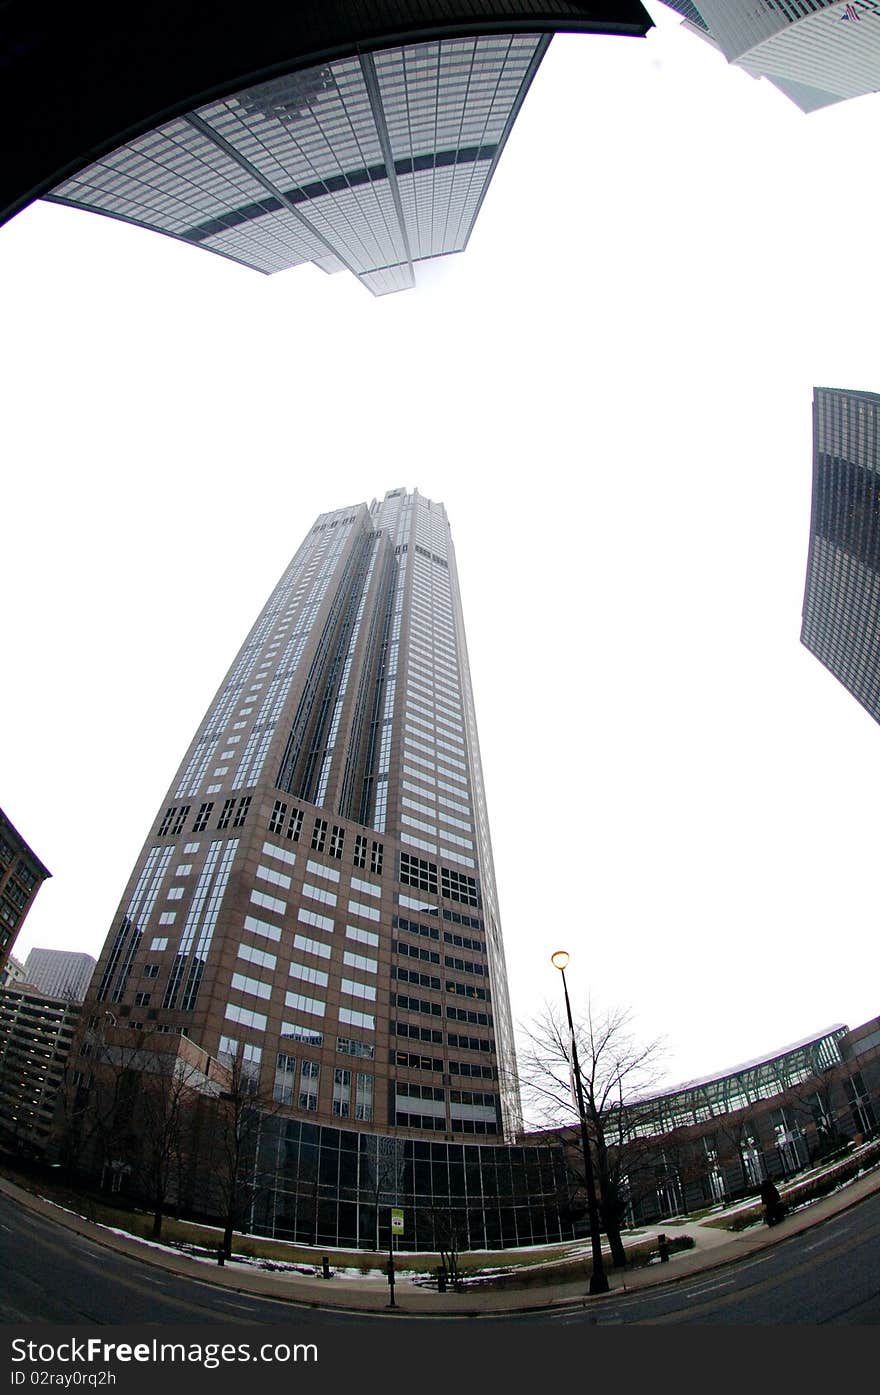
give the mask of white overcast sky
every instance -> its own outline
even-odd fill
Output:
[[[573,1002],[631,1007],[640,1037],[666,1036],[668,1084],[738,1064],[832,1025],[876,1016],[878,726],[798,642],[810,508],[812,385],[880,389],[874,284],[866,274],[878,222],[878,94],[806,116],[767,83],[749,78],[651,3],[657,26],[646,39],[555,37],[510,138],[466,253],[419,271],[419,289],[376,301],[345,273],[329,278],[309,267],[267,278],[164,238],[84,213],[37,203],[0,230],[3,429],[4,733],[0,804],[51,871],[14,949],[20,959],[34,945],[99,952],[132,866],[176,767],[248,628],[317,514],[407,486],[446,503],[459,563],[515,1020],[526,1021],[561,992],[549,954],[568,947]]]

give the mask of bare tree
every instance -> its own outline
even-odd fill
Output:
[[[239,1044],[234,1055],[221,1057],[226,1069],[226,1077],[211,1105],[210,1148],[211,1181],[214,1200],[224,1225],[221,1253],[222,1258],[231,1258],[233,1234],[245,1221],[259,1188],[258,1162],[261,1130],[267,1118],[276,1114],[280,1107],[269,1092],[260,1089],[257,1072],[245,1058]]]
[[[607,1235],[614,1266],[627,1264],[621,1234],[626,1204],[626,1167],[632,1168],[639,1152],[644,1118],[636,1103],[657,1084],[664,1045],[659,1038],[643,1046],[634,1035],[631,1014],[622,1008],[598,1011],[590,1003],[584,1016],[574,1021],[575,1036],[601,1223]],[[566,1019],[553,1007],[546,1005],[543,1013],[524,1029],[525,1047],[519,1058],[520,1082],[531,1127],[556,1131],[572,1163],[578,1190],[585,1186],[583,1163],[576,1160],[582,1151],[571,1057],[571,1039]]]

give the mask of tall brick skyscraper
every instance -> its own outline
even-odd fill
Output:
[[[131,1026],[183,1033],[220,1060],[238,1051],[286,1115],[390,1134],[463,1141],[509,1137],[519,1121],[512,1031],[476,726],[454,552],[444,506],[398,488],[382,500],[320,515],[284,573],[235,659],[170,786],[132,874],[96,970],[83,1016],[107,1009]]]

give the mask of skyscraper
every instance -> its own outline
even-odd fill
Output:
[[[26,985],[54,998],[65,999],[75,1002],[83,1002],[95,965],[95,960],[91,955],[79,952],[35,947],[30,950],[23,967]]]
[[[717,47],[729,61],[755,77],[764,76],[806,113],[846,99],[880,90],[880,0],[852,0],[852,4],[834,0],[662,0],[684,18],[690,28]]]
[[[811,521],[801,640],[878,722],[880,719],[880,393],[815,388],[813,404],[813,473]]]
[[[513,1036],[475,714],[454,549],[444,507],[397,488],[381,500],[321,514],[285,570],[232,664],[169,787],[125,891],[83,1005],[84,1043],[73,1078],[88,1098],[96,1041],[104,1030],[145,1050],[174,1032],[244,1078],[265,1112],[250,1176],[257,1178],[244,1224],[253,1231],[315,1245],[387,1245],[391,1204],[407,1208],[401,1248],[436,1248],[439,1216],[451,1217],[461,1249],[544,1243],[571,1235],[562,1154],[511,1142],[520,1124]],[[213,1215],[210,1179],[195,1152],[183,1204]]]
[[[414,286],[415,263],[464,249],[506,141],[552,35],[546,32],[490,32],[359,52],[280,75],[227,96],[215,98],[126,142],[61,182],[46,195],[51,200],[122,219],[213,252],[268,274],[310,261],[329,273],[347,268],[376,296]],[[606,32],[645,32],[628,0],[616,14],[590,19],[591,27]],[[513,4],[507,20],[522,22],[524,6]]]
[[[215,0],[152,0],[149,6],[121,7],[110,0],[94,0],[86,7],[42,6],[36,16],[33,0],[5,0],[0,10],[0,47],[3,76],[0,93],[0,223],[72,175],[125,144],[218,97],[226,97],[295,72],[303,72],[359,54],[453,38],[507,34],[549,35],[558,32],[643,36],[653,24],[640,0],[357,0],[321,0],[320,4],[279,5],[276,0]]]
[[[101,1004],[132,1026],[184,1033],[220,1060],[239,1053],[279,1104],[299,1117],[443,1139],[510,1136],[519,1121],[513,1038],[475,715],[453,545],[444,506],[398,488],[376,502],[321,514],[280,579],[221,685],[168,790],[125,892],[90,987],[86,1016]]]

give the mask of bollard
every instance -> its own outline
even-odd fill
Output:
[[[658,1236],[658,1249],[659,1257],[661,1262],[669,1262],[669,1246],[667,1238],[664,1233]]]
[[[322,1256],[322,1276],[325,1280],[331,1278],[329,1258],[326,1256]]]
[[[225,1263],[225,1252],[224,1245],[221,1243],[218,1247],[218,1265],[222,1267]]]
[[[439,1293],[445,1293],[447,1288],[447,1277],[445,1268],[442,1266],[438,1266],[436,1270],[437,1284]]]

